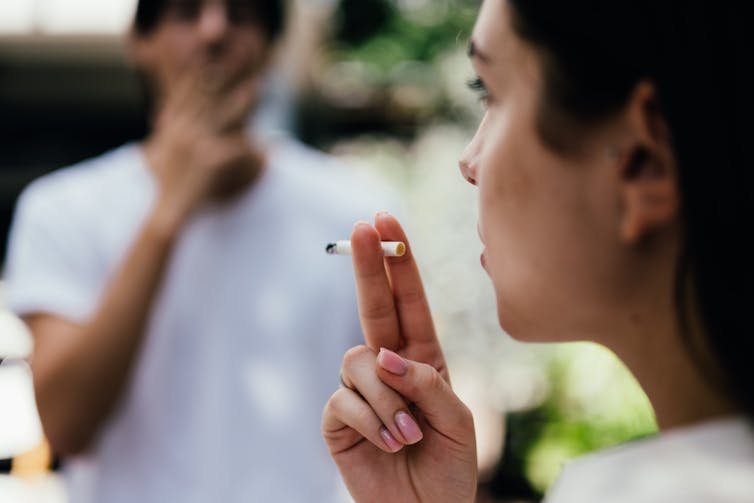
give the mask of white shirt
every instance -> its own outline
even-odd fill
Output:
[[[708,422],[693,426],[669,431],[660,435],[583,457],[567,465],[546,499],[547,503],[754,503],[754,435],[751,423],[745,419],[736,417]]]
[[[231,204],[207,208],[188,224],[173,251],[130,384],[117,411],[88,455],[65,460],[64,471],[70,483],[71,501],[82,502],[332,502],[339,478],[318,430],[323,406],[336,387],[344,350],[361,342],[350,259],[325,255],[326,242],[349,237],[354,220],[369,219],[391,201],[373,186],[367,187],[326,157],[288,139],[273,142],[266,171],[256,185]],[[21,196],[11,236],[6,274],[9,306],[17,313],[46,312],[83,321],[93,313],[107,281],[127,252],[154,199],[155,183],[139,148],[131,143],[95,159],[49,175],[33,183]]]

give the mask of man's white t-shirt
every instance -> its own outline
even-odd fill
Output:
[[[172,254],[130,382],[120,404],[88,454],[64,460],[64,472],[70,484],[71,500],[77,503],[100,502],[334,502],[339,478],[319,432],[322,407],[336,387],[344,350],[361,342],[350,259],[325,255],[326,242],[348,237],[355,220],[370,218],[394,199],[360,181],[328,158],[293,141],[280,138],[270,143],[269,162],[260,180],[237,200],[204,209],[186,226]],[[36,180],[20,198],[11,235],[6,272],[8,304],[19,315],[43,311],[77,321],[86,320],[95,310],[106,283],[130,247],[155,198],[155,183],[140,148],[132,143],[94,159]]]
[[[586,456],[567,465],[544,501],[547,503],[754,503],[754,432],[750,421],[742,417],[732,417],[669,431],[655,437],[641,440]]]

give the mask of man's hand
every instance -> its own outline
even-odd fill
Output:
[[[155,122],[155,129],[146,146],[146,155],[158,182],[158,211],[163,212],[171,223],[180,226],[197,207],[208,200],[227,198],[242,190],[255,180],[264,163],[262,154],[251,146],[246,130],[246,121],[258,95],[259,78],[255,75],[245,75],[228,80],[205,69],[205,71],[187,71],[168,94]]]

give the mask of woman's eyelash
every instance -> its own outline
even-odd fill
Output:
[[[477,91],[484,90],[485,86],[481,78],[477,77],[471,77],[467,82],[468,87],[472,90]]]
[[[486,86],[480,77],[475,77],[467,80],[467,86],[473,91],[479,95],[479,101],[485,102],[484,101],[488,100],[489,96]]]

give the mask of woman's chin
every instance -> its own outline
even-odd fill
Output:
[[[499,295],[498,297],[497,308],[498,322],[503,331],[510,337],[517,341],[526,342],[520,335],[525,334],[525,327],[522,327],[521,324],[516,322],[516,318],[509,306],[505,306],[500,300]]]
[[[501,285],[495,281],[496,276],[490,275],[495,289],[498,322],[503,331],[510,337],[519,342],[542,342],[542,325],[536,322],[541,318],[532,313],[527,312],[526,309],[521,309],[521,307],[533,307],[532,299],[518,299],[514,293],[520,290],[506,284],[504,289]],[[516,299],[519,302],[511,302]]]
[[[529,343],[539,343],[560,342],[557,338],[557,331],[548,330],[540,323],[536,322],[537,318],[528,317],[508,305],[498,302],[497,306],[498,322],[503,331],[511,338],[518,342]]]

